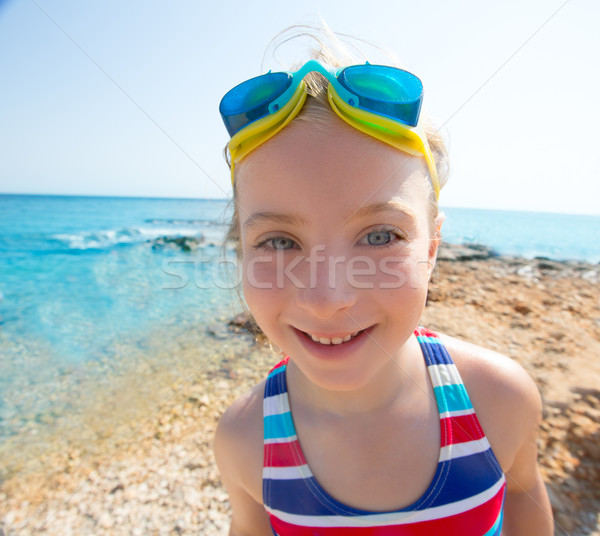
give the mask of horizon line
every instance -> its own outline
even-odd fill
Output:
[[[174,200],[186,201],[184,200],[209,201],[223,201],[227,202],[231,201],[231,197],[170,197],[151,195],[88,194],[80,193],[58,193],[4,192],[0,191],[0,196],[44,197],[62,197],[85,198],[136,199]],[[474,210],[525,213],[556,214],[564,215],[600,217],[600,213],[556,211],[540,209],[535,209],[525,210],[516,208],[469,206],[447,205],[440,204],[440,210],[449,209]]]

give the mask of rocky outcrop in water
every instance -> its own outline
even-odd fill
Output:
[[[205,242],[205,238],[202,236],[192,237],[194,236],[186,236],[182,237],[178,236],[163,236],[149,241],[152,245],[152,249],[155,250],[169,248],[174,249],[178,249],[184,252],[191,252],[196,250]]]

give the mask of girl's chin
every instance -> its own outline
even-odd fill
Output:
[[[368,387],[376,373],[372,368],[372,362],[368,368],[361,364],[354,363],[354,366],[337,367],[335,366],[322,366],[322,362],[314,363],[316,362],[296,361],[291,357],[290,362],[291,366],[295,369],[313,386],[326,391],[341,393],[355,393]]]

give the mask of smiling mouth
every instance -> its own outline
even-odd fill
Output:
[[[309,333],[302,331],[303,335],[305,336],[314,342],[324,345],[339,345],[348,342],[352,340],[365,331],[366,330],[359,330],[359,331],[352,333],[346,335],[342,337],[335,337],[331,338],[323,337],[318,337]]]

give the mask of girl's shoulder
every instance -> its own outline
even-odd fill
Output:
[[[509,469],[516,454],[524,441],[531,436],[532,430],[536,430],[541,420],[542,406],[540,394],[534,381],[523,367],[514,360],[505,355],[467,342],[444,335],[440,336],[458,370],[481,425],[490,443],[504,470]]]
[[[256,427],[256,421],[262,422],[262,417],[263,399],[266,380],[264,379],[237,398],[226,410],[223,414],[219,422],[219,427],[223,428],[229,432],[243,434],[253,431]]]
[[[536,385],[523,366],[513,359],[507,356],[486,348],[442,334],[439,335],[441,339],[458,369],[469,394],[479,398],[483,395],[487,399],[498,401],[503,400],[507,397],[526,398],[532,397],[538,399],[539,395]]]
[[[265,379],[238,398],[231,404],[220,418],[215,435],[214,446],[216,460],[223,479],[233,478],[256,500],[261,500],[261,493],[255,484],[262,481],[263,443],[263,395],[266,381]]]

